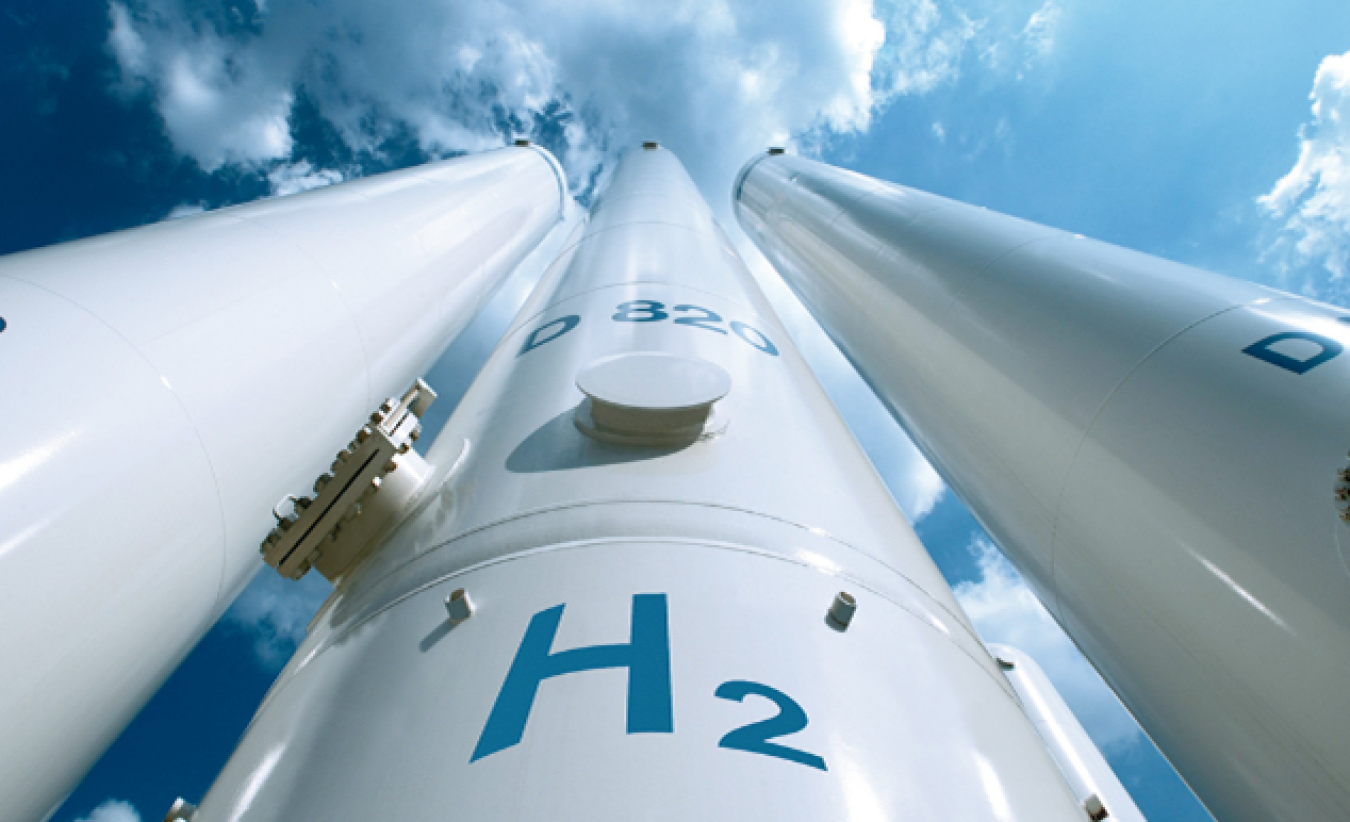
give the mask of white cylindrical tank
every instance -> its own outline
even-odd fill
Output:
[[[940,473],[1038,590],[1043,600],[1215,815],[1226,822],[1340,818],[1350,810],[1350,525],[1340,513],[1350,504],[1346,454],[1350,444],[1350,311],[1230,279],[792,156],[770,154],[746,165],[735,190],[737,217]]]
[[[196,822],[324,819],[595,820],[599,819],[956,820],[1083,822],[1083,812],[941,577],[673,155],[654,146],[625,157],[582,234],[565,246],[427,455],[438,471],[421,503],[392,538],[342,579],[201,806]]]
[[[0,802],[5,820],[39,820],[55,807],[259,568],[258,542],[274,524],[272,506],[331,461],[334,439],[349,434],[384,396],[401,393],[466,325],[491,291],[557,222],[567,192],[555,160],[542,150],[521,147],[488,152],[184,219],[0,258],[0,657]]]

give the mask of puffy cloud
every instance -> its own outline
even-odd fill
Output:
[[[246,632],[253,640],[254,650],[259,661],[265,668],[276,670],[281,668],[304,638],[308,623],[331,591],[331,586],[317,573],[308,574],[298,582],[285,579],[268,569],[263,569],[236,600],[224,617],[226,623]]]
[[[286,122],[301,88],[350,148],[377,152],[384,141],[406,129],[422,149],[434,154],[492,147],[517,134],[530,134],[559,150],[578,184],[590,183],[606,158],[641,139],[659,139],[677,149],[699,179],[729,181],[737,165],[754,151],[817,124],[843,130],[866,127],[872,108],[871,63],[886,34],[867,0],[732,5],[724,0],[684,0],[655,11],[649,6],[594,0],[564,4],[546,0],[488,0],[474,3],[416,0],[378,4],[349,0],[315,4],[301,0],[277,0],[260,7],[167,0],[113,0],[108,47],[118,61],[121,92],[151,94],[173,144],[209,172],[225,163],[260,164],[289,158],[292,145]]]
[[[885,7],[887,36],[885,46],[878,55],[876,77],[879,93],[886,99],[899,95],[926,92],[958,76],[965,51],[980,31],[981,24],[962,7],[945,4],[941,5],[935,0],[904,0]]]
[[[1052,4],[1025,23],[1034,6],[1026,0],[788,0],[773,4],[704,0],[682,0],[660,7],[609,0],[480,0],[404,0],[375,4],[358,0],[281,0],[252,4],[218,0],[111,0],[108,46],[120,69],[119,93],[150,95],[175,147],[210,172],[227,163],[266,169],[279,162],[296,162],[292,114],[303,96],[349,151],[378,159],[387,145],[409,141],[432,156],[496,146],[512,136],[529,135],[559,153],[579,191],[590,189],[619,150],[643,139],[658,139],[677,151],[721,212],[726,188],[740,162],[767,145],[797,142],[808,151],[821,144],[819,135],[867,129],[874,111],[902,94],[921,93],[956,77],[971,44],[987,51],[1052,28]]]
[[[275,72],[264,56],[238,47],[235,41],[217,26],[206,24],[164,2],[153,2],[137,8],[114,1],[109,8],[111,26],[108,44],[122,71],[120,90],[124,95],[147,91],[154,95],[159,112],[175,145],[209,173],[230,162],[253,166],[289,155],[291,146],[288,118],[294,98],[289,79]]]
[[[89,816],[80,818],[77,822],[141,822],[141,817],[134,807],[127,802],[113,799],[108,799],[98,806]]]
[[[1282,286],[1315,297],[1350,304],[1350,120],[1350,53],[1325,57],[1316,74],[1311,95],[1313,120],[1301,129],[1299,158],[1293,167],[1259,202],[1276,225],[1277,235],[1268,247],[1266,257],[1276,263]]]
[[[1030,655],[1044,670],[1094,741],[1105,751],[1117,750],[1142,741],[1142,731],[1101,678],[1045,609],[1016,571],[993,545],[979,538],[971,546],[981,572],[980,580],[960,583],[954,589],[959,602],[986,642],[1010,645]]]

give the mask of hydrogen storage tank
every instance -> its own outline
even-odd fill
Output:
[[[0,625],[0,796],[6,820],[41,820],[56,806],[259,568],[258,542],[275,523],[271,510],[280,497],[331,460],[331,443],[382,398],[405,390],[469,321],[492,290],[559,220],[567,194],[561,170],[546,151],[513,147],[0,258]]]
[[[1350,495],[1347,451],[1350,447],[1350,311],[1180,265],[779,152],[749,161],[733,191],[737,218],[940,473],[1033,585],[1051,610],[1214,814],[1224,822],[1332,819],[1350,814]]]
[[[584,227],[565,246],[426,455],[431,467],[398,530],[372,542],[336,587],[194,817],[195,822],[457,818],[466,820],[727,819],[972,819],[1083,822],[1081,808],[948,588],[672,153],[653,145],[625,156]]]

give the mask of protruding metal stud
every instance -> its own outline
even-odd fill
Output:
[[[465,589],[461,588],[452,592],[445,600],[445,606],[452,626],[468,620],[472,615],[474,610],[473,604]]]
[[[384,471],[386,474],[394,472],[398,467],[398,462],[391,458],[384,465]]]
[[[856,611],[857,606],[855,598],[847,592],[839,592],[834,599],[827,614],[827,619],[832,626],[841,631],[847,629]]]
[[[371,437],[373,432],[369,427],[364,426],[356,433],[356,439],[358,443],[364,443]]]
[[[190,822],[194,819],[198,808],[180,797],[176,799],[166,815],[164,822]]]
[[[323,488],[327,486],[328,483],[332,481],[333,477],[330,473],[326,473],[319,476],[315,481],[313,488],[314,492],[317,494],[321,493]]]
[[[1100,822],[1109,818],[1109,812],[1098,795],[1093,793],[1082,803],[1089,819],[1093,822]]]

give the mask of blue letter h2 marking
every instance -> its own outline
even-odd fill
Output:
[[[627,733],[673,733],[672,697],[666,594],[638,594],[633,597],[630,643],[592,646],[552,652],[552,645],[566,605],[560,605],[534,614],[470,760],[475,761],[521,742],[538,688],[545,679],[584,671],[611,668],[628,668]]]

